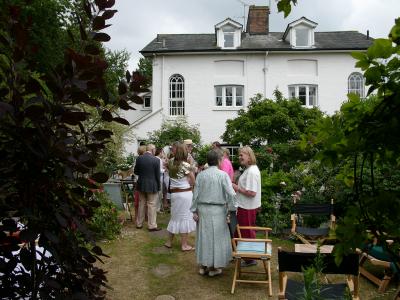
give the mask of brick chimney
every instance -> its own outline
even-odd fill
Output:
[[[270,11],[268,6],[259,6],[251,5],[249,8],[246,28],[246,32],[250,34],[268,34],[269,32],[269,15]]]

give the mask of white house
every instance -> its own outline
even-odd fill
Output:
[[[236,116],[239,109],[246,109],[249,99],[259,92],[268,98],[273,98],[273,91],[278,88],[286,98],[298,97],[306,106],[318,106],[323,112],[332,113],[339,108],[349,92],[354,92],[363,96],[365,92],[363,76],[355,66],[355,61],[349,54],[354,51],[365,51],[373,41],[367,36],[355,31],[317,32],[318,24],[304,17],[290,23],[283,32],[269,32],[269,8],[265,6],[250,6],[247,24],[245,32],[241,24],[229,18],[215,25],[215,32],[210,34],[160,34],[141,50],[142,55],[153,58],[152,93],[145,98],[145,104],[134,111],[129,111],[126,116],[129,121],[138,141],[145,140],[148,132],[159,128],[163,119],[172,119],[182,115],[186,116],[190,124],[199,124],[203,143],[207,143],[217,140],[221,141],[220,137],[225,130],[225,121]],[[137,144],[127,146],[129,151],[136,151]]]

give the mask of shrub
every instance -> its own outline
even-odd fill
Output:
[[[113,240],[120,232],[122,225],[119,219],[119,213],[117,208],[113,202],[109,199],[108,195],[104,192],[98,192],[93,195],[101,205],[95,209],[92,217],[89,223],[89,227],[95,234],[96,240],[103,239]]]
[[[204,166],[207,162],[207,154],[211,149],[211,145],[201,145],[197,150],[197,156],[196,158],[199,165],[200,166]]]
[[[261,171],[262,179],[262,201],[261,210],[257,216],[257,225],[272,227],[274,234],[280,233],[284,229],[289,227],[290,221],[290,208],[292,203],[290,195],[290,191],[293,190],[293,184],[290,177],[290,174],[282,171],[276,172],[270,175],[267,171]]]

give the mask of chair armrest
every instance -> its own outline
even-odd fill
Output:
[[[237,225],[241,228],[240,229],[248,230],[265,231],[272,231],[272,228],[267,227],[251,226],[243,226]]]
[[[259,239],[243,238],[233,238],[234,241],[252,242],[261,242],[272,243],[272,240],[270,239]]]

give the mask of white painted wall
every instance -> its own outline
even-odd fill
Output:
[[[342,102],[346,100],[347,88],[347,78],[352,72],[359,71],[354,66],[355,62],[349,53],[312,53],[308,52],[296,54],[292,53],[267,53],[234,54],[204,54],[155,56],[153,63],[153,82],[152,111],[146,111],[139,109],[135,111],[130,111],[125,115],[131,123],[147,114],[152,116],[132,127],[135,136],[139,139],[147,139],[147,133],[160,128],[163,118],[169,118],[168,113],[169,78],[174,74],[179,74],[183,76],[185,81],[185,108],[189,124],[199,124],[203,144],[222,139],[220,137],[225,130],[225,121],[230,118],[236,118],[238,109],[224,109],[215,107],[215,96],[214,85],[244,85],[244,105],[248,105],[248,100],[257,93],[266,94],[266,98],[272,98],[274,89],[278,88],[284,96],[288,97],[288,84],[318,84],[318,103],[321,110],[330,114],[339,109]],[[289,67],[288,60],[294,59],[316,60],[317,70],[314,74],[307,69],[307,74],[302,74],[302,71],[293,72],[293,66]],[[222,71],[216,72],[214,63],[221,60],[236,60],[243,61],[243,73],[237,72],[230,73]],[[136,143],[126,146],[128,152],[135,152],[137,148]],[[267,69],[264,73],[264,64]]]

